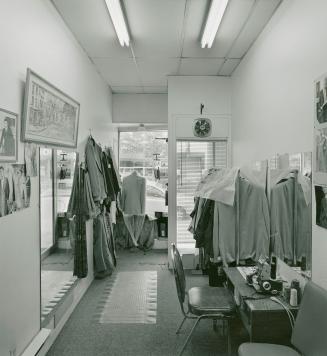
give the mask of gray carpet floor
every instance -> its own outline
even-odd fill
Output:
[[[56,251],[55,251],[44,259],[41,266],[42,270],[59,271],[73,271],[74,257],[71,249],[56,249]]]
[[[118,355],[149,356],[172,356],[177,354],[193,324],[193,320],[188,320],[184,325],[182,333],[176,336],[175,331],[182,319],[182,315],[177,297],[173,274],[167,269],[167,251],[154,250],[144,254],[140,251],[133,252],[127,251],[119,251],[117,271],[145,271],[156,270],[158,274],[158,311],[156,324],[100,324],[95,316],[99,313],[99,306],[109,279],[95,280],[73,313],[47,355],[52,356],[114,356]],[[183,355],[227,355],[227,341],[220,331],[214,333],[211,320],[201,321]],[[233,355],[237,355],[237,349],[239,344],[247,340],[247,336],[239,320],[234,320],[232,324],[232,347]],[[208,285],[208,276],[195,275],[187,274],[187,287]]]

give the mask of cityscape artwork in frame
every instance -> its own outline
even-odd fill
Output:
[[[0,109],[0,162],[17,162],[17,151],[18,143],[17,145],[18,127],[18,115],[3,109]]]
[[[41,144],[62,147],[67,147],[76,148],[77,144],[78,127],[79,121],[80,104],[63,92],[46,81],[33,71],[28,68],[27,74],[22,125],[22,140],[28,142],[33,142]]]

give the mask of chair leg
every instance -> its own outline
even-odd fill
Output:
[[[184,317],[177,330],[176,329],[176,333],[177,335],[180,331],[184,323],[187,318],[185,315]]]
[[[186,347],[196,327],[201,319],[201,317],[199,317],[194,324],[191,330],[191,331],[188,336],[181,350],[178,355],[179,356],[181,356],[183,354],[184,350]]]

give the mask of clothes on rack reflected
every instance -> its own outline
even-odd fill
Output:
[[[199,184],[195,192],[195,197],[203,198],[221,202],[231,206],[234,204],[235,194],[235,184],[238,174],[239,168],[225,168],[223,169],[216,170],[207,175]]]
[[[308,252],[311,250],[310,243],[312,221],[311,212],[311,194],[308,194],[309,178],[305,177],[300,173],[295,174],[289,170],[278,170],[272,171],[272,175],[275,179],[271,181],[276,184],[271,187],[271,205],[270,209],[271,225],[271,243],[274,254],[282,260],[295,261],[301,262],[302,257],[308,257]]]
[[[219,170],[211,173],[210,177],[201,182],[200,192],[205,192],[211,190],[214,194],[217,200],[200,197],[196,197],[194,209],[191,214],[192,220],[188,230],[193,233],[197,248],[203,248],[204,254],[210,258],[215,263],[221,260],[225,266],[236,262],[240,259],[245,260],[251,259],[258,260],[261,255],[269,255],[269,239],[270,227],[268,201],[263,185],[258,185],[256,179],[250,180],[256,174],[249,171],[246,174],[248,178],[244,178],[236,171],[236,178],[230,179],[235,176],[235,170]],[[233,204],[230,204],[232,199],[229,200],[229,204],[225,204],[226,193],[220,194],[219,189],[226,190],[230,193],[230,197],[234,196]],[[215,188],[215,180],[219,181]],[[230,186],[233,181],[234,186]],[[223,177],[225,173],[227,177]],[[238,194],[234,193],[238,190]]]

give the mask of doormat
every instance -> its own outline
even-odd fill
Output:
[[[116,278],[112,285],[108,287],[107,291],[109,293],[104,302],[99,319],[99,323],[119,323],[142,324],[156,324],[157,306],[157,271],[137,271],[135,272],[121,272],[117,273]]]

